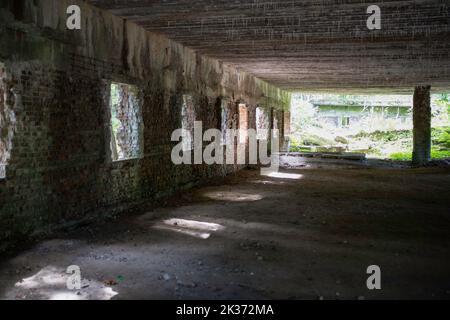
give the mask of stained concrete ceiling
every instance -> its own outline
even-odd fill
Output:
[[[415,85],[430,84],[436,91],[450,90],[450,0],[380,1],[354,0],[240,0],[87,0],[95,5],[109,10],[114,14],[136,23],[151,31],[165,34],[170,38],[209,56],[233,65],[281,88],[296,90],[335,90],[351,92],[410,92]],[[377,4],[381,9],[382,29],[371,31],[366,26],[368,5]]]

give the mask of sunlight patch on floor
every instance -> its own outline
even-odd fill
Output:
[[[302,174],[298,174],[281,172],[271,172],[266,174],[265,175],[265,176],[282,179],[291,179],[298,180],[303,178],[304,177]]]
[[[207,192],[202,195],[204,196],[214,200],[225,201],[237,202],[256,201],[263,199],[263,196],[259,194],[248,194],[239,192],[221,191],[216,191],[212,192]]]
[[[182,219],[176,218],[164,220],[162,222],[154,226],[154,227],[158,229],[174,231],[180,233],[191,236],[201,239],[206,239],[210,238],[212,232],[220,231],[225,229],[225,227],[219,224],[199,221]]]
[[[214,231],[223,230],[224,228],[222,225],[214,223],[204,222],[191,220],[179,219],[174,218],[172,219],[164,220],[164,223],[168,225],[173,225],[178,226],[184,228],[190,228],[200,230],[210,231]]]
[[[79,290],[70,290],[67,286],[67,281],[70,275],[63,268],[59,268],[52,266],[47,266],[32,276],[24,278],[15,284],[8,294],[8,298],[15,299],[61,300],[109,300],[118,294],[110,287],[108,287],[99,282],[95,281],[82,280],[82,288]]]
[[[264,180],[252,180],[254,181],[250,181],[253,183],[267,185],[283,185],[287,183],[283,181]]]

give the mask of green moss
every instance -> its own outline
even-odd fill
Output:
[[[263,97],[259,101],[262,105],[269,106],[273,107],[277,109],[286,111],[290,110],[291,102],[291,93],[288,91],[282,90],[271,85],[261,80],[257,79],[256,83],[259,88],[263,93]]]

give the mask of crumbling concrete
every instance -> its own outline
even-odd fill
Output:
[[[450,4],[443,0],[363,1],[349,0],[298,1],[272,0],[237,1],[217,0],[163,1],[87,0],[92,4],[108,10],[114,14],[135,22],[147,30],[161,33],[201,53],[230,63],[280,88],[306,91],[353,92],[365,94],[369,91],[374,93],[395,92],[410,94],[411,88],[420,83],[430,84],[435,90],[444,91],[450,87],[450,42],[446,41],[450,33]],[[367,29],[367,8],[375,3],[380,7],[382,19],[380,31]]]

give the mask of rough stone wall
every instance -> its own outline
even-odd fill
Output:
[[[277,101],[280,92],[259,80],[217,61],[197,55],[192,51],[159,35],[151,34],[139,27],[79,1],[54,0],[32,1],[24,0],[21,7],[13,6],[14,1],[1,1],[0,10],[0,57],[9,76],[9,94],[3,94],[10,102],[15,119],[12,142],[8,152],[9,159],[5,179],[0,179],[0,250],[7,247],[13,240],[28,239],[38,234],[52,232],[55,228],[117,212],[145,203],[149,199],[167,195],[214,176],[221,176],[239,169],[237,165],[173,165],[170,158],[172,148],[176,143],[170,141],[171,131],[180,128],[183,94],[193,96],[197,120],[203,121],[204,128],[219,128],[221,112],[218,106],[224,98],[228,103],[231,126],[236,126],[237,112],[236,103],[241,100],[252,106],[263,100]],[[126,83],[136,86],[141,93],[141,107],[143,127],[143,153],[141,158],[115,162],[111,161],[110,82]],[[69,4],[78,4],[82,9],[82,31],[65,30],[66,9]],[[5,107],[2,103],[1,118],[5,122]],[[2,132],[6,126],[2,121]],[[280,100],[281,107],[285,100]]]

